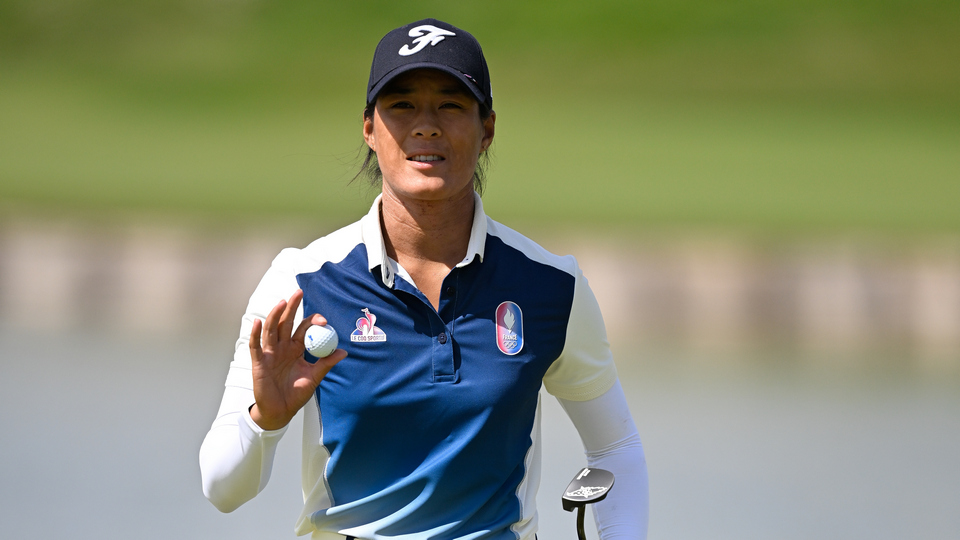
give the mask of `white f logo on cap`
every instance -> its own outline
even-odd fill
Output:
[[[453,36],[457,35],[453,32],[436,27],[432,25],[422,25],[410,29],[408,36],[416,38],[412,42],[416,45],[412,49],[406,44],[399,50],[399,54],[403,56],[410,56],[420,51],[428,45],[435,46],[447,36]]]

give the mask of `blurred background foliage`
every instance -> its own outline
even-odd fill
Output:
[[[577,227],[586,224],[632,230],[714,228],[780,235],[849,232],[925,234],[960,231],[960,3],[953,1],[863,0],[733,1],[674,0],[419,2],[414,6],[379,0],[344,2],[266,2],[258,0],[3,0],[0,6],[0,209],[9,214],[110,216],[146,213],[227,223],[292,219],[334,223],[351,221],[368,206],[373,190],[349,182],[357,169],[364,90],[374,45],[387,30],[422,17],[438,17],[468,30],[481,40],[491,66],[498,130],[485,205],[499,220]]]

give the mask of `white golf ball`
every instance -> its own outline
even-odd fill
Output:
[[[334,329],[329,326],[323,326],[313,325],[308,328],[305,335],[304,342],[306,350],[313,356],[317,358],[322,358],[327,356],[334,352],[338,344],[338,337]]]

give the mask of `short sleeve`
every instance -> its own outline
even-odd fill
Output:
[[[586,279],[578,267],[575,288],[563,351],[546,373],[543,380],[546,390],[556,397],[573,401],[584,401],[593,399],[603,394],[612,387],[617,379],[617,374],[599,305]]]

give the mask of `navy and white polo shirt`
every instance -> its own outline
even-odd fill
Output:
[[[556,257],[525,237],[486,217],[478,195],[467,257],[445,278],[437,311],[398,264],[386,256],[380,226],[378,197],[366,217],[301,249],[286,249],[278,255],[250,300],[240,337],[244,344],[254,318],[264,318],[276,303],[300,288],[305,292],[297,323],[304,313],[321,313],[338,334],[348,356],[330,371],[305,409],[302,481],[306,506],[295,530],[321,539],[337,533],[372,539],[401,536],[441,538],[531,538],[536,527],[535,497],[539,481],[539,391],[542,385],[559,398],[581,401],[599,397],[615,383],[616,373],[598,305],[573,256]],[[231,369],[249,377],[249,356],[241,346]]]

